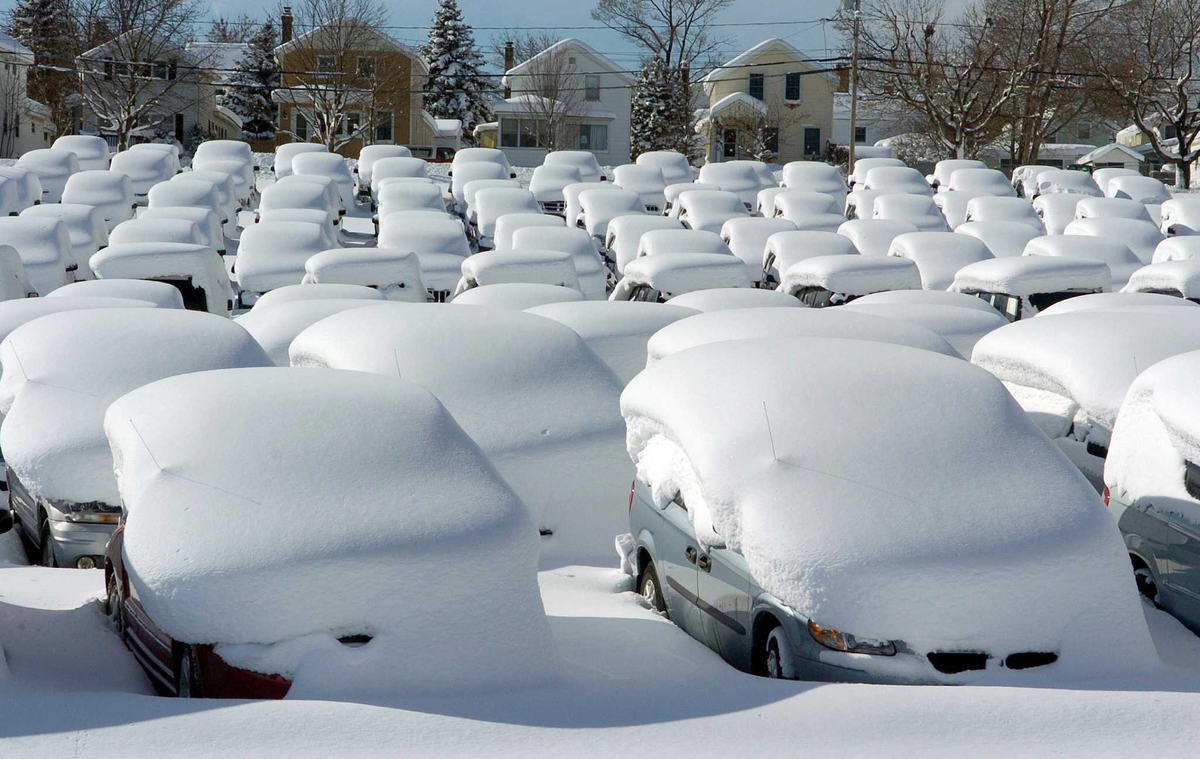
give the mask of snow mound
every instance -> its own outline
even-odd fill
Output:
[[[1200,298],[1200,260],[1167,261],[1142,267],[1132,274],[1123,292],[1178,293],[1184,298],[1189,299]]]
[[[1143,263],[1148,263],[1152,260],[1156,247],[1165,239],[1162,233],[1152,222],[1135,219],[1109,217],[1107,218],[1084,218],[1069,222],[1064,231],[1064,235],[1081,235],[1123,242]]]
[[[1185,260],[1200,258],[1200,235],[1185,235],[1165,238],[1156,248],[1151,263],[1159,263],[1164,261]]]
[[[902,234],[919,232],[918,228],[910,222],[886,219],[860,218],[845,222],[837,228],[837,233],[849,238],[861,255],[881,257],[886,255],[894,239]]]
[[[376,247],[356,247],[352,248],[336,248],[313,255],[304,264],[305,274],[301,284],[349,284],[366,286],[379,290],[387,299],[411,302],[425,302],[428,296],[422,279],[421,264],[416,253]]]
[[[834,255],[810,258],[799,261],[785,271],[779,290],[794,295],[804,288],[822,288],[833,293],[858,296],[889,290],[921,289],[922,285],[919,269],[913,261],[904,258],[877,256]]]
[[[290,285],[272,290],[262,295],[255,303],[252,311],[258,310],[289,302],[304,300],[317,300],[346,299],[379,301],[385,299],[383,293],[376,289],[361,285],[351,284],[327,283],[311,284]]]
[[[865,298],[851,302],[846,307],[854,311],[883,317],[892,318],[925,327],[943,338],[964,358],[969,360],[975,343],[986,334],[1007,324],[1007,320],[992,308],[987,311],[959,308],[955,306],[908,303],[864,303]]]
[[[651,366],[631,382],[622,397],[629,454],[660,507],[681,492],[702,543],[722,543],[743,554],[754,579],[799,614],[822,625],[873,639],[902,640],[917,657],[935,651],[981,651],[993,657],[1028,651],[1058,652],[1060,670],[1095,673],[1153,667],[1157,663],[1119,533],[1100,501],[1056,447],[1037,431],[997,380],[969,364],[906,347],[863,341],[804,338],[769,339],[698,347]],[[796,371],[796,356],[806,356],[804,371]]]
[[[150,617],[175,640],[217,644],[217,654],[236,666],[292,677],[292,697],[352,698],[375,694],[464,693],[541,684],[556,676],[557,660],[536,583],[537,539],[527,509],[433,395],[411,382],[359,372],[262,368],[198,373],[150,383],[115,401],[104,418],[128,515],[124,546],[129,579]],[[354,648],[338,645],[338,637],[371,635],[368,644]]]
[[[308,327],[329,316],[343,311],[375,305],[379,305],[377,301],[360,298],[305,299],[273,303],[264,308],[260,301],[250,311],[235,319],[236,323],[248,332],[277,366],[289,366],[290,360],[288,350],[295,337]]]
[[[580,301],[585,299],[578,289],[549,284],[535,283],[497,283],[473,288],[459,293],[450,303],[459,305],[485,306],[510,310],[521,311],[541,305],[553,303]]]
[[[33,298],[0,302],[0,340],[4,339],[19,326],[45,315],[74,310],[116,308],[155,308],[156,304],[148,301],[123,298],[81,296],[66,298]]]
[[[1120,309],[1134,307],[1169,307],[1178,306],[1185,307],[1198,305],[1190,301],[1178,297],[1161,294],[1125,292],[1108,292],[1082,295],[1063,300],[1040,312],[1037,316],[1047,316],[1071,313],[1081,311],[1103,309]]]
[[[979,298],[965,294],[946,291],[922,290],[895,290],[868,295],[853,301],[858,305],[876,304],[911,304],[948,306],[982,311],[990,314],[997,313],[993,307]]]
[[[160,308],[184,309],[183,300],[179,290],[168,283],[148,280],[124,279],[101,279],[76,282],[56,289],[47,298],[80,297],[121,298],[153,302]]]
[[[1075,290],[1096,291],[1107,289],[1112,280],[1109,268],[1101,262],[1063,256],[1016,256],[983,261],[965,266],[956,273],[950,290],[961,293],[992,292],[1019,296]]]
[[[1029,241],[1042,235],[1042,230],[1025,223],[1014,221],[970,221],[956,227],[954,233],[972,236],[984,242],[994,257],[1000,258],[1021,256]]]
[[[215,250],[207,246],[177,243],[132,243],[108,246],[91,257],[90,264],[98,279],[156,279],[186,282],[203,296],[206,309],[210,313],[228,315],[232,309],[234,294],[224,261]]]
[[[733,309],[779,307],[803,307],[802,303],[793,296],[775,290],[752,288],[715,288],[681,294],[670,299],[669,304],[689,308],[701,312],[707,312]]]
[[[992,258],[992,253],[982,241],[968,235],[961,235],[950,232],[931,232],[905,233],[896,237],[889,248],[888,255],[908,259],[917,265],[924,290],[945,290],[951,285],[958,270],[967,265]]]
[[[456,289],[456,296],[471,288],[497,284],[520,283],[537,283],[579,289],[579,281],[571,253],[557,250],[497,249],[476,254],[462,261],[462,277]]]
[[[737,257],[727,254],[705,253],[673,253],[669,255],[653,255],[639,257],[627,265],[620,280],[610,295],[610,300],[628,300],[634,289],[643,284],[658,290],[667,297],[704,289],[738,287],[750,288],[751,284],[745,264]]]

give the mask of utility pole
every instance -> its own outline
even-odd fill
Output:
[[[858,69],[859,43],[861,16],[861,0],[853,0],[853,24],[850,79],[850,94],[851,100],[850,107],[848,145],[847,176],[853,171],[855,161],[856,127],[856,119],[858,92]],[[843,0],[843,9],[848,9],[851,0]]]

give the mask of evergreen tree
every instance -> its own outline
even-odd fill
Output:
[[[70,110],[66,105],[67,98],[77,89],[77,82],[68,71],[42,67],[54,66],[66,68],[72,66],[77,52],[74,33],[75,23],[68,0],[19,0],[11,12],[8,29],[9,34],[32,52],[37,66],[28,69],[26,91],[29,97],[50,107],[52,117],[60,133],[70,129]]]
[[[481,72],[484,60],[474,41],[471,27],[465,23],[455,0],[439,0],[439,6],[435,12],[428,42],[421,51],[430,66],[423,106],[434,118],[458,119],[462,122],[464,139],[471,141],[473,129],[477,124],[487,122],[491,116],[486,78]]]
[[[280,71],[273,54],[277,39],[273,22],[269,18],[249,41],[249,48],[228,80],[223,104],[243,120],[241,136],[243,140],[270,140],[275,138],[277,109],[271,98],[272,91],[280,86]]]
[[[655,57],[643,64],[637,79],[631,105],[632,153],[634,158],[641,153],[657,150],[674,150],[690,157],[693,140],[691,132],[692,116],[690,106],[685,95],[680,70],[669,67],[660,57]]]

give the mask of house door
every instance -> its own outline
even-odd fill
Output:
[[[722,157],[726,159],[737,159],[737,129],[723,129],[723,142]]]
[[[813,156],[820,155],[821,151],[820,129],[817,127],[804,127],[804,141],[803,143],[805,156]]]
[[[174,115],[174,127],[175,139],[182,144],[184,140],[184,115],[178,113]]]

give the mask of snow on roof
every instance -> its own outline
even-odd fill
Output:
[[[120,223],[114,228],[109,237],[110,244],[117,245],[144,243],[164,243],[202,245],[208,242],[207,235],[195,221],[178,218],[135,218]]]
[[[731,255],[707,253],[675,253],[670,255],[658,255],[642,256],[627,264],[622,277],[611,294],[609,300],[628,300],[637,286],[644,284],[658,290],[667,297],[703,289],[730,287],[750,287],[751,283],[744,262]]]
[[[0,440],[6,461],[32,495],[54,501],[87,502],[97,500],[115,507],[120,504],[111,455],[101,427],[107,405],[130,390],[163,377],[215,368],[270,365],[267,356],[242,328],[224,318],[204,313],[171,309],[113,308],[82,311],[72,310],[40,317],[12,331],[0,346],[3,378],[0,382],[0,409],[5,414]]]
[[[681,294],[670,299],[669,304],[675,306],[681,306],[701,312],[711,312],[724,310],[778,307],[795,308],[804,306],[799,300],[792,296],[775,290],[756,288],[713,288]]]
[[[990,314],[997,312],[991,305],[976,297],[959,293],[942,290],[898,290],[875,293],[856,299],[853,303],[862,305],[891,304],[938,305],[983,311]]]
[[[676,219],[652,214],[631,214],[614,218],[609,222],[605,244],[615,255],[618,272],[623,272],[626,265],[637,257],[641,241],[645,234],[654,230],[669,230],[686,231],[682,223]]]
[[[104,424],[118,464],[121,493],[128,509],[124,547],[127,571],[148,615],[169,635],[184,642],[218,642],[218,654],[232,664],[282,674],[294,680],[292,695],[410,694],[484,690],[544,682],[556,673],[557,661],[536,584],[537,536],[526,507],[437,400],[414,382],[362,372],[264,368],[197,373],[150,383],[112,404]],[[439,597],[471,610],[453,620],[420,605],[430,574],[467,576],[486,570],[468,582],[446,582]],[[359,633],[374,637],[367,646],[347,648],[336,639]],[[271,530],[223,528],[247,523],[271,524]],[[468,629],[450,631],[469,619]]]
[[[391,214],[382,218],[378,242],[380,246],[398,250],[411,250],[419,254],[430,253],[450,253],[466,258],[471,252],[461,221],[448,216],[423,218],[415,225],[411,217],[401,214]]]
[[[811,287],[822,288],[834,293],[857,296],[888,290],[907,289],[922,289],[920,271],[914,262],[903,258],[876,256],[831,255],[808,258],[795,263],[784,272],[779,290],[794,295],[804,288]]]
[[[536,118],[538,114],[561,113],[570,112],[572,118],[583,118],[603,120],[613,120],[618,118],[618,113],[588,102],[567,103],[529,93],[521,93],[505,99],[498,99],[490,103],[491,111],[498,116],[524,116],[528,118]]]
[[[1139,307],[1135,308],[1086,310],[1060,314],[1053,317],[1020,320],[987,335],[976,346],[971,362],[987,369],[1005,382],[1063,396],[1079,406],[1087,421],[1111,430],[1126,390],[1137,375],[1158,361],[1176,354],[1200,349],[1200,310],[1188,308]]]
[[[33,53],[21,43],[7,33],[0,33],[0,50],[22,56],[29,57],[33,57]]]
[[[1160,230],[1151,222],[1134,219],[1108,217],[1076,219],[1066,226],[1064,235],[1084,235],[1121,241],[1127,245],[1137,258],[1146,263],[1152,260],[1156,246],[1163,241],[1164,237]]]
[[[553,538],[543,542],[543,562],[575,549],[572,564],[602,558],[607,567],[614,535],[627,529],[627,515],[610,508],[612,492],[627,492],[629,473],[624,453],[624,426],[617,410],[622,383],[572,329],[548,319],[514,310],[473,306],[390,304],[335,314],[298,335],[290,350],[293,366],[327,366],[403,377],[433,390],[462,427],[489,456],[496,468],[533,509],[538,528],[554,530]],[[496,285],[486,289],[533,286]]]
[[[149,301],[107,297],[78,296],[65,298],[28,298],[11,300],[0,302],[0,341],[21,325],[46,315],[66,311],[88,309],[115,308],[156,308],[155,304]]]
[[[517,187],[486,187],[476,193],[472,204],[475,212],[480,237],[489,237],[493,236],[496,219],[507,213],[539,213],[540,209],[532,193],[525,189]]]
[[[1124,547],[1098,497],[1030,422],[997,380],[965,362],[907,347],[860,340],[776,338],[697,347],[655,364],[632,381],[622,398],[630,456],[660,507],[680,492],[702,543],[722,542],[743,556],[755,581],[799,614],[821,625],[875,639],[904,641],[916,653],[970,648],[999,658],[1019,651],[1056,651],[1064,662],[1099,667],[1117,656],[1156,661],[1139,602],[1123,561]],[[1091,627],[1086,644],[1079,642],[1078,620],[1103,608],[1106,625]],[[1067,567],[1078,581],[1064,584],[1062,574],[1045,572],[1047,562]],[[804,371],[796,371],[797,357],[804,357]],[[825,315],[791,310],[788,315]]]
[[[702,345],[719,342],[800,337],[818,337],[873,341],[899,344],[956,357],[957,353],[945,340],[924,327],[874,316],[844,312],[840,309],[779,308],[770,307],[719,310],[694,316],[662,329],[648,343],[647,366],[674,355]]]
[[[73,278],[67,273],[67,266],[75,264],[67,226],[60,220],[32,217],[9,217],[0,217],[0,240],[16,249],[31,283],[40,295],[45,296],[58,287],[69,283]]]
[[[963,169],[987,169],[985,162],[975,159],[945,159],[937,162],[934,167],[933,176],[939,185],[947,185],[950,181],[951,177],[956,170]]]
[[[537,54],[517,64],[502,76],[501,85],[510,86],[509,76],[524,74],[544,59],[561,54],[572,48],[585,54],[599,65],[599,71],[594,71],[591,67],[573,63],[575,71],[582,73],[610,73],[621,82],[631,85],[637,81],[625,68],[579,39],[573,38],[566,38],[556,42]]]
[[[1144,204],[1163,203],[1172,199],[1170,192],[1161,181],[1152,177],[1136,175],[1114,176],[1107,184],[1107,193],[1110,197],[1131,199]]]
[[[861,255],[868,256],[881,257],[885,256],[893,240],[901,234],[918,232],[917,227],[909,222],[899,220],[885,219],[859,218],[844,222],[838,229],[836,233],[849,238]]]
[[[888,250],[888,255],[911,260],[917,265],[924,290],[946,290],[952,283],[956,272],[964,266],[994,257],[982,241],[967,235],[961,235],[950,232],[918,232],[898,235],[893,240]]]
[[[1113,157],[1124,162],[1141,162],[1142,156],[1123,144],[1117,143],[1109,143],[1095,148],[1081,156],[1075,161],[1076,165],[1085,165],[1102,162],[1111,162],[1110,157],[1114,153],[1119,154]]]
[[[259,293],[287,285],[300,283],[305,273],[305,264],[309,258],[327,248],[324,231],[321,225],[303,222],[264,221],[250,226],[242,231],[238,253],[236,275],[242,290]]]
[[[460,305],[485,306],[502,309],[523,311],[538,306],[552,303],[581,301],[585,298],[578,288],[542,283],[514,282],[502,282],[464,290],[454,297],[452,303]]]
[[[843,196],[847,191],[846,181],[837,168],[825,163],[816,161],[791,161],[784,165],[782,173],[782,186],[789,188],[795,188]]]
[[[1024,222],[1012,221],[969,221],[956,227],[953,233],[972,236],[982,241],[996,258],[1013,257],[1021,257],[1029,240],[1042,235],[1044,231]]]
[[[971,198],[967,203],[967,213],[964,221],[1016,221],[1029,224],[1039,231],[1044,231],[1044,224],[1028,200],[1023,198],[988,195],[982,195]]]
[[[308,327],[333,314],[352,309],[378,305],[378,300],[351,297],[347,298],[312,299],[306,298],[275,303],[265,308],[261,306],[261,300],[248,312],[234,320],[253,337],[277,366],[289,366],[289,348],[295,337]]]
[[[1170,295],[1140,292],[1120,292],[1093,293],[1074,297],[1059,302],[1040,312],[1038,316],[1049,316],[1089,310],[1137,308],[1148,307],[1156,308],[1163,307],[1193,307],[1197,304],[1189,300]]]
[[[716,232],[692,229],[676,228],[665,224],[660,228],[651,228],[640,235],[636,252],[638,257],[665,254],[692,253],[707,253],[725,255],[732,255],[731,250],[723,239]]]
[[[510,250],[485,251],[464,259],[462,266],[462,278],[456,291],[456,296],[474,287],[506,283],[537,283],[579,289],[579,282],[572,255],[567,252],[555,250]]]
[[[578,200],[580,211],[576,221],[582,221],[590,235],[601,239],[606,237],[608,223],[618,216],[646,214],[646,210],[638,193],[627,189],[606,188],[597,190],[587,190],[579,193]]]
[[[107,170],[87,170],[72,174],[64,188],[64,202],[97,205],[125,200],[128,195],[128,202],[132,203],[132,187],[130,177],[122,172]]]
[[[624,385],[647,365],[647,341],[658,331],[668,325],[699,313],[691,308],[656,303],[612,301],[586,301],[548,304],[528,309],[528,313],[554,320],[574,330],[584,341],[612,370]]]
[[[339,248],[323,251],[308,258],[304,265],[305,274],[301,283],[355,284],[379,289],[387,299],[414,302],[425,302],[428,296],[422,278],[420,261],[415,253],[379,247],[355,247],[351,248]]]
[[[122,298],[152,302],[159,308],[184,309],[184,304],[180,291],[169,283],[147,280],[114,278],[80,281],[65,285],[48,294],[47,298],[84,297]]]
[[[1174,260],[1187,260],[1200,257],[1200,236],[1194,235],[1184,235],[1167,237],[1156,247],[1151,263],[1157,263]]]
[[[1100,291],[1111,285],[1111,273],[1106,264],[1097,261],[1063,256],[1016,256],[983,261],[965,266],[956,273],[950,289],[959,293],[992,292],[1018,296],[1069,291]]]
[[[986,334],[1009,323],[995,309],[981,310],[961,308],[955,305],[947,305],[912,303],[864,303],[865,298],[846,304],[846,308],[858,312],[895,319],[927,328],[947,341],[961,357],[969,360],[975,343]]]
[[[770,38],[757,43],[720,66],[716,67],[704,77],[702,81],[707,83],[726,78],[731,74],[736,77],[744,75],[744,72],[730,70],[752,63],[761,55],[772,51],[782,54],[773,62],[777,63],[794,62],[800,62],[807,68],[816,67],[813,61],[803,52],[782,38]],[[826,78],[835,81],[832,73],[826,72]]]
[[[251,311],[261,310],[285,303],[304,300],[356,299],[377,301],[384,300],[384,295],[378,289],[352,284],[296,284],[274,289],[264,294],[255,302]]]
[[[1066,256],[1103,262],[1109,266],[1114,282],[1126,283],[1132,273],[1144,265],[1133,253],[1126,244],[1119,240],[1083,235],[1047,235],[1030,240],[1025,249],[1024,256]]]
[[[1051,235],[1062,235],[1067,225],[1074,220],[1078,204],[1085,196],[1076,194],[1052,193],[1039,196],[1033,200],[1032,205],[1045,224],[1046,232]]]
[[[228,315],[232,308],[234,294],[223,259],[211,247],[179,243],[131,243],[110,245],[91,257],[90,266],[99,279],[133,279],[186,280],[194,287],[203,289],[207,308],[210,313]]]
[[[1076,206],[1077,218],[1102,218],[1109,217],[1139,219],[1147,221],[1153,221],[1145,204],[1127,198],[1105,197],[1100,198],[1092,197],[1084,197],[1079,200]]]
[[[1099,197],[1103,195],[1098,186],[1088,173],[1081,171],[1053,169],[1036,174],[1035,181],[1038,195],[1058,193],[1077,194]]]
[[[775,233],[768,239],[764,251],[764,268],[768,268],[778,281],[780,271],[785,271],[795,262],[808,258],[825,255],[858,254],[853,242],[846,236],[830,231],[799,230]]]
[[[705,119],[710,119],[737,105],[749,108],[762,114],[767,115],[767,107],[764,102],[741,91],[731,93],[721,98],[716,102],[709,106],[705,113]],[[706,166],[715,164],[704,164]]]
[[[1132,274],[1122,292],[1179,292],[1183,298],[1189,299],[1200,298],[1200,260],[1193,259],[1177,261],[1166,261],[1142,267]]]

